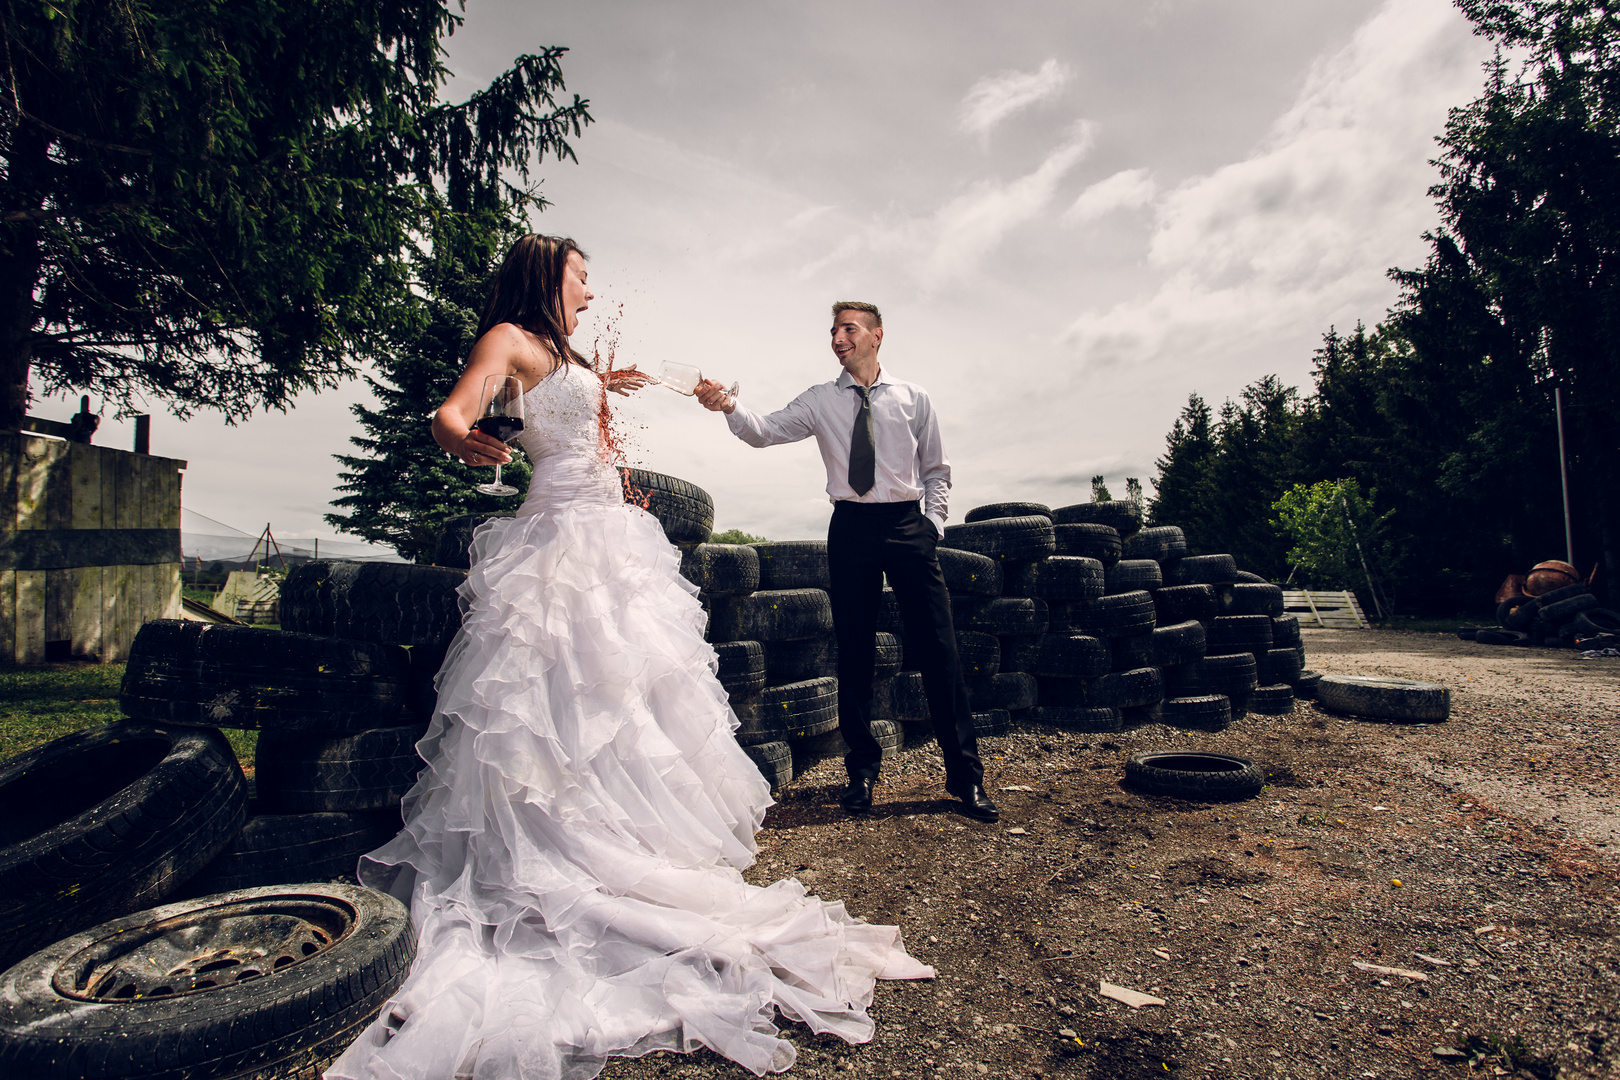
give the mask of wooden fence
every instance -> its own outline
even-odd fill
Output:
[[[1301,626],[1335,629],[1368,629],[1369,625],[1353,592],[1345,591],[1283,590],[1285,611],[1297,614]]]
[[[152,619],[180,617],[180,492],[184,461],[43,437],[25,432],[0,432],[0,661],[26,665],[69,659],[124,660],[139,626]]]

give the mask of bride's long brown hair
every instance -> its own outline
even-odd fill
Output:
[[[569,254],[575,252],[586,259],[584,251],[570,238],[528,234],[513,244],[496,275],[484,308],[476,336],[481,337],[496,325],[507,322],[520,326],[547,341],[557,359],[565,362],[569,360],[588,366],[586,359],[569,345],[561,305],[561,287]]]

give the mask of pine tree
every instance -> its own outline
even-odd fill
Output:
[[[337,457],[344,467],[333,506],[349,512],[326,514],[327,523],[372,542],[392,545],[402,557],[421,563],[430,560],[442,522],[459,514],[511,512],[516,498],[479,494],[474,486],[491,478],[489,469],[475,469],[446,454],[431,437],[431,418],[459,378],[473,343],[482,307],[499,257],[519,233],[496,214],[477,219],[443,218],[429,257],[420,264],[418,287],[425,297],[420,318],[393,329],[373,360],[380,377],[366,379],[379,404],[375,410],[359,404],[352,408],[365,434],[349,439],[362,454]],[[520,455],[503,468],[503,480],[524,491],[533,469]]]
[[[23,0],[0,5],[0,159],[0,429],[17,427],[27,407],[30,373],[48,394],[71,387],[126,406],[143,397],[161,400],[180,416],[203,407],[237,420],[264,408],[285,408],[299,390],[331,387],[350,376],[392,322],[416,318],[411,266],[418,242],[443,214],[518,213],[541,200],[519,185],[536,156],[573,157],[569,142],[590,120],[586,101],[562,99],[561,48],[518,57],[508,71],[460,104],[439,100],[447,78],[442,41],[461,20],[445,0]]]

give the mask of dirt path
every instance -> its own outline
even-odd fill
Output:
[[[791,1025],[799,1077],[1215,1077],[1614,1076],[1620,1069],[1620,949],[1614,941],[1620,897],[1620,755],[1620,661],[1462,643],[1441,635],[1307,631],[1310,666],[1327,673],[1400,675],[1444,683],[1455,692],[1450,723],[1406,726],[1355,722],[1302,703],[1287,717],[1249,716],[1218,735],[1186,734],[1155,725],[1105,737],[1026,729],[984,745],[1003,822],[983,827],[951,813],[930,748],[916,748],[887,764],[873,817],[852,822],[835,807],[842,763],[825,761],[806,774],[769,816],[752,882],[792,876],[871,921],[900,924],[912,951],[941,972],[933,983],[879,984],[873,1042],[854,1048]],[[1256,800],[1210,806],[1134,795],[1117,785],[1128,754],[1171,745],[1236,751],[1266,765],[1271,782]],[[749,1075],[710,1054],[611,1063],[607,1077]],[[1098,996],[1099,979],[1158,996],[1168,1004],[1136,1010]],[[1357,968],[1357,962],[1415,973],[1423,979]]]

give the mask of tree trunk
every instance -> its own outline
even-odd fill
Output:
[[[29,375],[33,350],[33,334],[39,316],[34,294],[39,278],[42,260],[39,223],[32,221],[13,221],[0,225],[0,430],[17,430],[29,408]],[[48,168],[45,142],[30,130],[20,129],[13,132],[8,178],[13,191],[43,190],[44,168]]]

